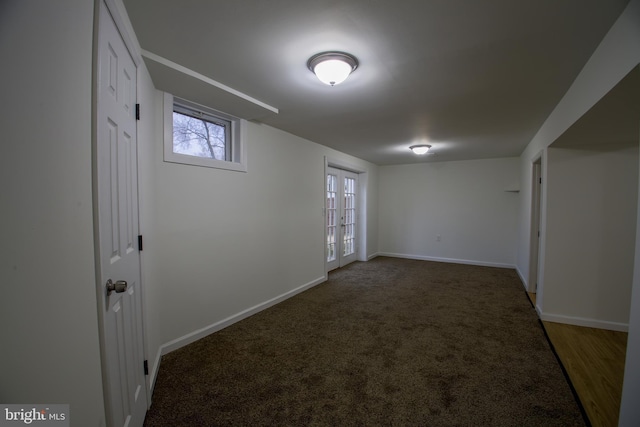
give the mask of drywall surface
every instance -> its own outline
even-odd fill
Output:
[[[638,191],[638,146],[626,148],[575,149],[549,148],[547,174],[547,208],[543,315],[557,314],[574,318],[590,319],[600,322],[610,322],[624,325],[628,323],[634,261],[636,214]]]
[[[7,60],[0,71],[2,86],[3,112],[0,116],[3,140],[3,154],[0,158],[2,220],[0,224],[2,275],[0,306],[0,402],[27,404],[58,403],[70,405],[72,426],[102,426],[106,423],[103,402],[95,279],[92,195],[91,147],[93,2],[81,0],[64,0],[52,2],[23,0],[2,2],[0,6],[0,55]]]
[[[464,262],[501,266],[511,266],[515,265],[517,211],[519,200],[517,186],[519,162],[517,158],[428,163],[398,166],[384,166],[379,168],[379,226],[380,252],[384,254],[424,259]]]
[[[368,191],[365,202],[367,239],[361,258],[367,258],[370,248],[377,248],[376,187],[377,167],[368,163],[264,125],[248,122],[246,130],[248,172],[241,172],[169,163],[162,161],[162,140],[154,141],[154,164],[145,168],[154,174],[154,180],[147,182],[155,193],[152,204],[146,211],[154,216],[151,234],[144,247],[150,246],[155,259],[146,275],[155,278],[147,287],[154,294],[149,299],[155,306],[149,309],[161,318],[148,325],[167,347],[162,351],[168,351],[188,342],[191,337],[269,301],[300,288],[322,282],[325,278],[324,208],[325,194],[325,157],[350,165],[362,172],[360,176]]]
[[[630,305],[630,315],[628,332],[626,360],[619,423],[619,427],[631,427],[635,426],[640,418],[640,407],[638,403],[640,396],[640,349],[640,214],[636,219],[635,248],[633,282],[633,287]],[[640,213],[640,196],[638,196],[637,212]]]
[[[517,264],[521,277],[528,278],[529,274],[531,219],[531,170],[533,161],[540,156],[541,152],[551,144],[613,88],[635,67],[640,63],[640,0],[632,0],[602,41],[570,88],[521,155],[520,180],[521,185],[520,214],[518,224],[518,257]]]
[[[159,270],[156,238],[158,234],[158,225],[156,208],[158,193],[161,189],[156,185],[157,177],[157,168],[162,159],[161,152],[157,147],[162,137],[162,102],[163,94],[155,89],[143,61],[138,67],[138,101],[141,107],[140,121],[138,121],[138,150],[139,222],[140,226],[139,231],[143,238],[143,249],[140,254],[141,258],[141,283],[143,292],[146,351],[149,365],[151,372],[156,372],[159,364],[158,352],[163,343],[159,326],[163,316],[161,303],[162,297],[160,285],[162,277],[158,277]],[[148,379],[152,381],[156,377],[152,376]],[[153,388],[151,382],[148,387]]]
[[[628,73],[640,63],[640,0],[631,0],[625,10],[605,37],[563,98],[521,155],[520,179],[521,185],[521,195],[520,214],[518,224],[518,256],[517,267],[522,278],[529,278],[531,237],[532,163],[540,156],[543,151],[622,80]],[[623,427],[636,425],[638,417],[638,405],[639,391],[637,387],[640,369],[639,357],[627,358],[625,369],[625,387],[623,391],[620,423]],[[632,287],[634,302],[629,311],[631,315],[631,324],[629,328],[629,351],[637,356],[640,335],[638,320],[638,296],[640,289],[637,272],[640,267],[640,261],[636,251],[634,265],[636,272]],[[547,213],[543,213],[542,226],[544,230]],[[543,178],[546,172],[546,166],[543,162]],[[549,300],[543,293],[544,301]]]

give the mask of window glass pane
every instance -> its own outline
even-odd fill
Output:
[[[228,149],[227,145],[229,128],[226,123],[209,121],[205,117],[200,118],[174,111],[173,114],[173,153],[220,160],[228,160],[227,155]]]

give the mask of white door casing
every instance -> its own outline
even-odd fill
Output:
[[[358,174],[349,171],[328,167],[326,177],[326,226],[325,230],[326,240],[326,255],[327,271],[344,266],[357,259],[357,226],[358,210],[357,202]]]
[[[138,246],[137,142],[135,110],[137,68],[105,3],[100,1],[99,17],[96,126],[96,142],[95,179],[97,219],[97,265],[99,314],[106,413],[108,425],[116,427],[124,426],[137,427],[142,426],[148,405],[148,400],[144,369],[144,361],[140,261]],[[107,280],[114,282],[115,291],[107,292]]]
[[[531,216],[530,255],[530,267],[529,282],[527,292],[537,292],[539,277],[540,249],[541,209],[541,191],[542,187],[541,164],[541,160],[539,159],[532,164],[532,193]]]

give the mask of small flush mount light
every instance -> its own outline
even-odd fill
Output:
[[[418,145],[414,145],[409,147],[413,152],[414,153],[418,155],[422,155],[427,153],[431,147],[431,145],[424,144],[420,144]]]
[[[352,55],[342,52],[324,52],[315,55],[310,58],[307,63],[308,68],[317,76],[319,80],[328,85],[333,86],[344,81],[359,65],[357,59]]]

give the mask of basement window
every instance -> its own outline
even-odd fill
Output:
[[[164,161],[174,163],[246,172],[246,159],[242,135],[245,121],[232,116],[189,101],[177,98],[165,93],[165,114]]]

